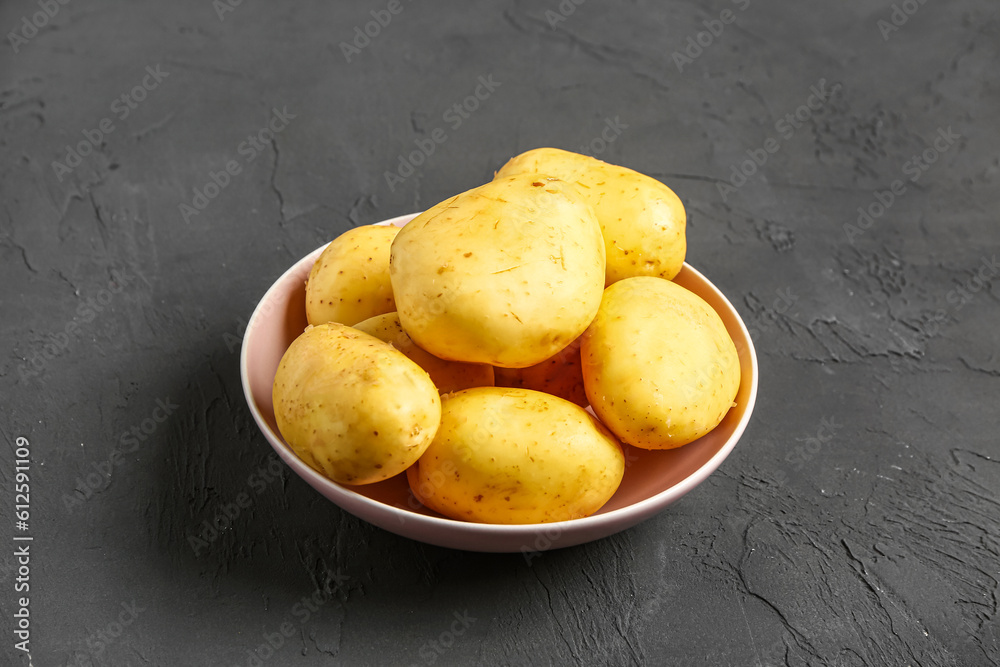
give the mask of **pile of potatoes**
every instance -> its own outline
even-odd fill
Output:
[[[682,268],[686,252],[684,205],[664,184],[635,171],[562,150],[541,147],[513,158],[486,184],[443,201],[402,227],[362,226],[337,237],[315,262],[306,285],[307,328],[284,353],[273,384],[273,403],[280,434],[301,459],[335,482],[351,485],[374,483],[404,472],[417,500],[449,518],[480,522],[520,524],[560,521],[592,515],[614,495],[624,475],[623,443],[645,449],[670,449],[692,442],[717,426],[732,406],[741,379],[737,350],[718,314],[700,297],[671,281]]]

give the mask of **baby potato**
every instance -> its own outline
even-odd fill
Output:
[[[439,395],[429,375],[415,363],[390,345],[367,334],[337,323],[308,327],[284,353],[275,376],[272,393],[275,416],[280,433],[295,453],[306,463],[335,482],[358,485],[377,482],[400,473],[416,461],[430,444],[439,426],[441,405]]]
[[[577,338],[574,342],[548,359],[538,364],[521,369],[495,368],[495,386],[522,388],[540,391],[568,400],[582,407],[587,407],[589,403],[584,388],[580,356],[581,339]]]
[[[513,368],[528,367],[549,358],[580,335],[591,321],[600,302],[605,273],[605,248],[597,218],[574,186],[539,174],[523,174],[499,179],[446,200],[415,218],[400,231],[391,245],[390,276],[400,322],[416,344],[439,358]]]
[[[514,157],[496,173],[498,179],[521,173],[545,173],[575,184],[594,210],[602,229],[606,246],[606,285],[631,276],[645,275],[671,279],[682,269],[686,253],[686,215],[682,202],[670,188],[655,179],[630,169],[607,163],[592,157],[553,148],[537,148]]]
[[[406,472],[412,492],[424,505],[450,518],[497,524],[520,524],[561,521],[588,516],[600,509],[616,492],[624,473],[624,455],[618,440],[584,409],[563,399],[536,391],[483,386],[442,396],[442,423],[434,440],[419,461]]]
[[[607,287],[597,316],[583,337],[581,356],[585,389],[592,408],[605,425],[624,442],[644,449],[673,449],[697,439],[717,426],[732,406],[740,383],[740,365],[737,350],[720,317],[701,297],[670,281],[653,277],[632,277]]]
[[[440,359],[416,345],[402,327],[396,312],[376,316],[357,324],[355,328],[390,344],[417,364],[428,373],[440,393],[448,393],[472,387],[494,385],[494,368],[487,364],[473,364]]]
[[[389,275],[389,249],[400,228],[389,226],[367,225],[352,229],[334,239],[321,254],[311,269],[306,286],[306,310],[308,323],[316,325],[334,321],[350,326],[376,315],[394,311],[395,307]]]

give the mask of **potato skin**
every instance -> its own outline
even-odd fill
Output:
[[[529,366],[543,361],[577,338],[591,321],[599,304],[605,276],[605,247],[594,213],[574,187],[557,180],[535,174],[499,179],[446,200],[412,220],[398,234],[391,247],[390,274],[400,321],[416,344],[440,358],[514,368]]]
[[[441,428],[425,454],[406,472],[412,492],[423,504],[450,518],[487,523],[518,524],[552,522],[589,516],[602,507],[616,491],[624,473],[624,455],[619,441],[585,410],[572,403],[541,392],[493,387],[467,389],[443,397]]]
[[[495,368],[495,384],[502,387],[530,389],[547,393],[570,401],[585,408],[590,404],[584,388],[580,356],[581,338],[577,338],[571,344],[548,359],[538,364],[521,369]]]
[[[660,181],[630,169],[607,163],[592,157],[554,148],[538,148],[514,157],[497,172],[496,177],[501,178],[520,173],[540,172],[574,183],[594,209],[602,229],[606,245],[606,286],[628,277],[643,275],[672,279],[682,268],[686,253],[686,214],[682,203],[676,194]]]
[[[306,286],[306,305],[307,321],[313,325],[336,322],[350,326],[376,315],[394,311],[395,307],[389,273],[389,249],[400,228],[390,226],[368,225],[352,229],[334,239],[321,254],[311,269]]]
[[[670,281],[652,277],[632,277],[607,287],[597,316],[583,337],[581,352],[585,388],[592,408],[607,427],[626,443],[645,449],[673,449],[697,439],[717,426],[732,406],[740,383],[740,365],[737,350],[720,317],[701,297]]]
[[[440,359],[416,345],[402,327],[396,312],[376,316],[357,324],[355,328],[390,344],[417,364],[428,373],[440,393],[448,393],[473,387],[494,385],[494,368],[487,364],[473,364]]]
[[[417,460],[430,444],[439,427],[441,406],[438,392],[426,372],[392,346],[364,333],[336,323],[308,327],[287,349],[279,364],[272,390],[273,405],[279,431],[292,450],[306,463],[335,482],[358,485],[380,481],[400,473]]]

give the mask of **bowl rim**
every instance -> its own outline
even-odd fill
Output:
[[[293,275],[301,271],[304,263],[315,254],[320,253],[327,243],[308,253],[295,262],[275,280],[258,302],[247,324],[241,347],[240,372],[245,399],[259,428],[278,455],[313,487],[322,486],[350,506],[363,506],[374,512],[388,512],[387,517],[403,523],[411,521],[440,529],[456,529],[468,534],[480,533],[493,537],[500,535],[536,534],[540,529],[548,532],[577,530],[590,532],[605,527],[634,525],[685,495],[711,475],[729,455],[745,431],[755,406],[759,381],[758,361],[752,338],[740,314],[726,296],[699,271],[685,261],[683,266],[701,279],[732,312],[745,340],[752,373],[746,409],[731,435],[717,452],[694,472],[669,488],[630,505],[585,517],[547,523],[511,524],[494,524],[459,520],[429,515],[397,507],[371,498],[325,477],[301,460],[265,420],[251,391],[248,361],[248,349],[255,322],[263,314],[263,308]],[[412,213],[369,224],[402,226],[420,214]],[[351,509],[343,508],[354,515]]]

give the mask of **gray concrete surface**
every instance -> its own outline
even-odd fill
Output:
[[[997,437],[1000,211],[1000,13],[988,0],[806,3],[712,0],[708,2],[407,2],[308,2],[15,0],[0,7],[5,42],[0,60],[0,393],[0,540],[0,663],[15,665],[715,665],[972,666],[1000,664],[1000,444]],[[689,260],[728,294],[753,330],[762,370],[757,412],[743,439],[716,474],[669,510],[618,536],[533,559],[449,551],[398,538],[340,511],[272,460],[243,400],[237,365],[241,328],[265,289],[293,261],[350,227],[418,210],[487,180],[510,155],[545,144],[581,151],[652,174],[676,190],[689,211]],[[28,530],[16,528],[17,438],[30,448]],[[243,492],[252,500],[226,530],[200,544],[191,537]],[[22,595],[28,598],[31,661],[16,645]],[[30,544],[29,593],[19,592],[17,549]],[[280,132],[251,141],[272,120]]]

